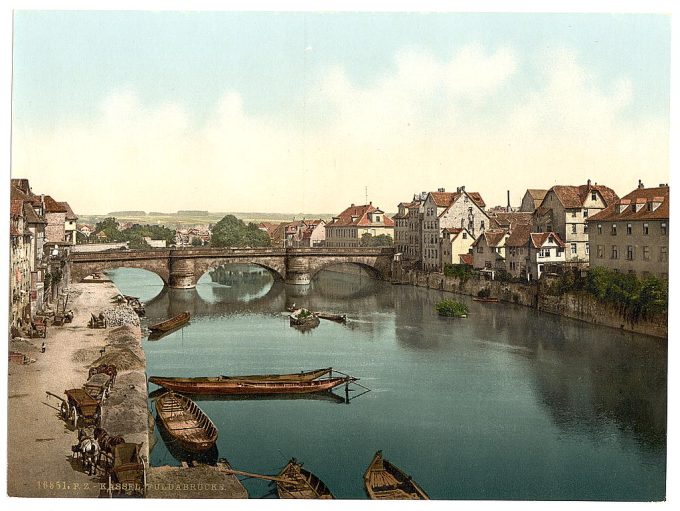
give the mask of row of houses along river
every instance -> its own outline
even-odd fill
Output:
[[[193,317],[189,325],[157,341],[143,340],[148,375],[187,376],[292,372],[331,366],[357,377],[371,391],[360,396],[361,387],[350,393],[348,403],[343,389],[327,399],[295,399],[201,400],[197,402],[220,429],[217,449],[206,454],[208,461],[226,457],[234,468],[273,475],[294,455],[320,477],[338,498],[364,498],[362,476],[376,449],[407,472],[435,499],[660,500],[665,496],[667,341],[570,320],[510,304],[480,304],[459,296],[471,307],[468,319],[438,318],[433,306],[447,293],[372,280],[368,275],[321,271],[309,286],[286,286],[257,266],[234,266],[203,276],[195,290],[163,289],[159,278],[143,270],[119,269],[108,273],[122,293],[142,297],[150,324],[188,309]],[[294,303],[314,309],[347,313],[347,325],[325,322],[306,333],[290,327],[284,310]],[[177,465],[188,456],[159,439],[150,456],[152,465]],[[268,482],[249,479],[243,481],[252,498],[272,496]]]

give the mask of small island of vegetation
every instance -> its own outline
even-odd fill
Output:
[[[435,308],[440,316],[451,317],[459,317],[463,318],[468,316],[468,307],[463,303],[450,299],[440,301],[436,304]]]

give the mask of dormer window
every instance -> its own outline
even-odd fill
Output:
[[[375,222],[380,222],[380,216],[376,216],[375,218]]]
[[[596,201],[597,199],[597,194],[596,192],[592,192],[591,195],[591,199],[592,201]]]

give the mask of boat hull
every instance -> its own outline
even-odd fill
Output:
[[[190,313],[186,311],[178,315],[165,321],[152,325],[148,327],[151,332],[155,334],[165,333],[178,328],[184,325],[189,322],[190,318]]]
[[[287,478],[289,482],[277,481],[277,494],[280,499],[333,499],[335,498],[324,482],[319,479],[316,475],[305,469],[298,463],[294,460],[291,460],[278,475],[279,478]]]
[[[155,404],[158,420],[172,439],[178,443],[185,450],[197,452],[207,451],[215,445],[218,434],[217,429],[209,418],[194,402],[183,396],[169,392],[157,399]]]
[[[354,381],[354,378],[342,377],[336,377],[306,382],[274,381],[263,381],[259,382],[238,380],[230,380],[214,382],[173,381],[172,379],[159,377],[149,377],[150,382],[175,392],[192,395],[231,395],[298,394],[322,392],[330,390],[340,385]]]
[[[400,469],[382,457],[382,452],[378,450],[364,475],[364,484],[366,493],[370,500],[429,500],[427,493],[409,476]]]

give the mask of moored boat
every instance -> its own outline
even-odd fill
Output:
[[[170,390],[184,394],[203,395],[283,394],[296,394],[320,392],[330,390],[340,385],[353,382],[358,379],[349,376],[335,377],[305,381],[285,380],[281,381],[263,380],[243,380],[219,377],[183,378],[150,376],[149,382],[163,387]]]
[[[302,308],[296,310],[290,314],[290,325],[293,326],[310,328],[318,326],[320,321],[316,315],[307,309]]]
[[[189,398],[173,392],[168,392],[156,400],[155,406],[158,418],[169,435],[185,449],[197,452],[206,451],[216,444],[218,430],[208,416]]]
[[[478,302],[491,303],[495,303],[499,301],[499,299],[498,298],[486,297],[473,297],[472,300]]]
[[[429,497],[423,489],[408,475],[387,460],[383,458],[382,451],[377,451],[364,475],[364,482],[366,493],[370,499],[379,500],[388,500],[392,499],[403,500],[429,500]]]
[[[335,498],[324,482],[319,479],[316,475],[302,467],[302,465],[293,457],[279,474],[276,483],[278,496],[282,499],[333,499]]]
[[[343,314],[339,314],[321,311],[317,312],[314,312],[314,315],[321,319],[324,319],[341,323],[346,322],[347,316]]]
[[[180,327],[189,322],[190,318],[190,313],[186,311],[169,319],[150,326],[147,328],[153,333],[165,333]]]

